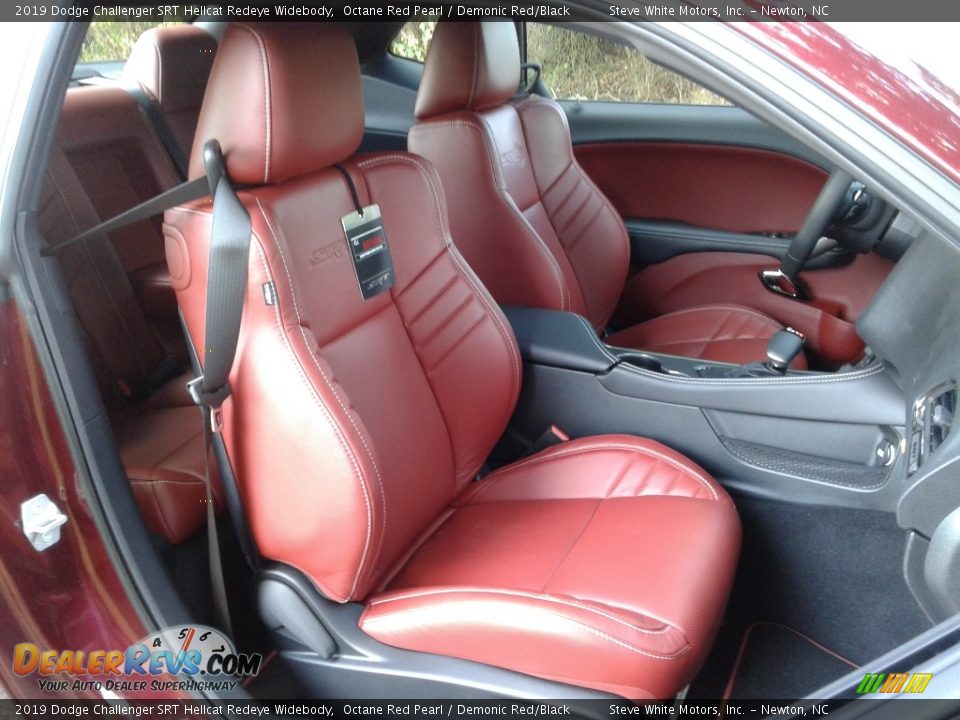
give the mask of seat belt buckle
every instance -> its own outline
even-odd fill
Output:
[[[223,427],[223,417],[222,408],[209,408],[209,420],[212,433],[217,434],[221,434]]]
[[[213,433],[219,434],[223,428],[222,404],[231,394],[231,389],[229,383],[211,391],[205,390],[203,386],[204,376],[202,375],[186,383],[188,393],[195,404],[208,412],[209,426]]]
[[[555,424],[551,424],[530,446],[527,455],[533,455],[554,446],[570,440],[569,436]]]

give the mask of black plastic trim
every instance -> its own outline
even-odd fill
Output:
[[[775,237],[766,235],[738,233],[692,226],[681,222],[628,218],[625,223],[630,238],[632,262],[642,265],[657,264],[681,255],[702,252],[724,252],[769,255],[772,263],[783,258],[791,241],[790,237]],[[847,266],[857,254],[839,246],[812,258],[805,265],[805,269],[812,270]]]
[[[617,702],[623,699],[601,692],[550,681],[488,665],[446,656],[403,650],[379,642],[362,631],[358,623],[365,606],[359,603],[337,603],[323,597],[307,577],[293,567],[277,564],[264,569],[258,576],[258,597],[263,620],[270,628],[281,655],[311,696],[323,698],[386,698],[483,699],[514,698],[602,700]],[[575,704],[574,714],[590,717],[607,717],[606,705]]]
[[[359,152],[388,151],[406,151],[408,129],[415,123],[414,110],[416,87],[410,88],[402,78],[398,79],[395,64],[401,62],[398,58],[389,57],[366,68],[363,77],[363,90],[366,113],[364,137]],[[366,74],[368,72],[385,74]]]
[[[618,361],[598,339],[597,334],[584,318],[576,314],[554,310],[511,306],[505,306],[503,310],[515,333],[522,357],[526,361],[584,372],[603,373],[611,369]]]
[[[654,142],[715,145],[753,148],[775,152],[804,160],[824,169],[830,169],[830,164],[820,156],[787,134],[738,107],[682,105],[678,104],[558,101],[567,114],[574,145],[585,144],[631,142]]]

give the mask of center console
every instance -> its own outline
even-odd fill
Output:
[[[607,346],[582,316],[553,310],[510,307],[503,309],[516,335],[525,366],[523,390],[511,430],[521,437],[536,438],[552,424],[574,437],[605,433],[627,433],[658,439],[693,458],[730,488],[757,496],[892,510],[903,489],[892,471],[905,461],[904,395],[880,363],[829,373],[787,370],[751,373],[736,365]]]

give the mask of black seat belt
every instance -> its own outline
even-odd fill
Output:
[[[230,395],[229,375],[236,353],[247,281],[249,250],[252,228],[250,217],[227,178],[222,153],[218,142],[212,139],[204,147],[203,156],[209,188],[214,199],[211,238],[209,251],[203,352],[198,355],[203,373],[186,385],[195,403],[203,409],[208,532],[212,592],[218,621],[229,636],[232,632],[212,492],[209,459],[213,444],[213,436],[222,430],[222,404]]]
[[[167,153],[177,168],[181,178],[186,178],[188,174],[188,161],[187,156],[160,110],[156,102],[138,85],[131,85],[124,88],[136,101],[139,107],[149,122]]]
[[[252,230],[250,218],[227,177],[221,148],[216,140],[210,140],[204,147],[203,157],[207,175],[179,185],[65,241],[41,250],[43,256],[53,256],[64,248],[99,234],[109,232],[161,213],[178,205],[210,195],[214,198],[212,228],[208,264],[204,350],[198,361],[201,374],[186,385],[191,397],[203,411],[207,516],[211,587],[217,619],[226,634],[232,634],[219,542],[211,481],[210,454],[214,438],[222,428],[221,406],[230,395],[229,375],[235,357],[247,280],[249,248]],[[252,544],[236,487],[224,488],[233,522],[248,561],[252,562]],[[221,477],[225,486],[234,479],[230,467],[224,467]]]
[[[90,228],[67,240],[45,248],[40,252],[43,257],[57,254],[64,248],[100,234],[105,234],[159,214],[178,205],[202,198],[210,194],[208,179],[202,176],[188,182],[182,183],[144,202],[129,209],[110,219]]]
[[[188,158],[156,103],[143,89],[139,84],[123,84],[122,88],[133,97],[141,111],[149,122],[169,157],[176,167],[182,179],[188,177]],[[75,78],[74,81],[82,85],[117,87],[116,81],[97,75]]]

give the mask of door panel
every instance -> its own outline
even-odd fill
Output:
[[[811,295],[810,302],[800,302],[773,294],[762,286],[757,271],[776,267],[792,235],[799,229],[828,175],[826,163],[783,132],[734,107],[595,102],[562,102],[568,117],[577,160],[624,218],[631,235],[633,271],[612,324],[621,328],[649,318],[698,305],[728,303],[754,308],[806,333],[809,353],[822,366],[835,366],[855,360],[864,348],[853,324],[893,266],[891,262],[875,255],[863,256],[843,252],[827,253],[813,260],[801,276]]]
[[[803,159],[825,169],[830,165],[821,157],[785,133],[737,107],[651,103],[601,102],[584,102],[561,100],[560,104],[567,114],[574,145],[625,142],[652,142],[695,143],[764,149]]]
[[[806,161],[765,149],[677,142],[616,142],[579,145],[574,148],[577,160],[624,218],[641,218],[676,221],[699,227],[738,233],[769,233],[792,234],[798,230],[827,177],[824,171]]]

